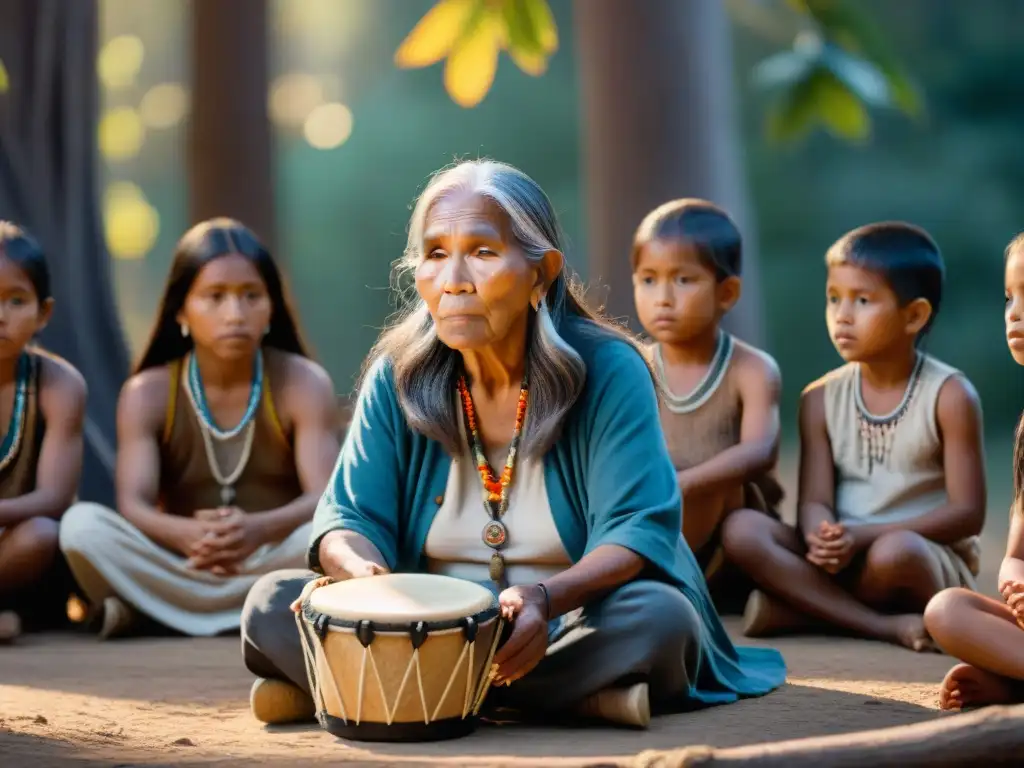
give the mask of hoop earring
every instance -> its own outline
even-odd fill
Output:
[[[189,327],[187,323],[182,322],[180,325],[180,330],[182,337],[188,338],[190,334]]]

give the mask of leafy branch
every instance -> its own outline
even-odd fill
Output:
[[[558,35],[552,12],[545,0],[441,0],[420,20],[395,53],[395,63],[401,68],[422,68],[447,58],[444,73],[445,88],[453,100],[461,106],[469,108],[481,103],[493,83],[501,50],[506,50],[516,65],[527,74],[537,77],[546,71],[549,58],[558,48]]]
[[[784,0],[784,5],[797,14],[801,28],[790,49],[778,53],[761,62],[754,70],[755,84],[781,92],[765,117],[768,137],[780,141],[801,139],[817,124],[844,140],[863,141],[871,134],[870,108],[894,108],[915,119],[923,113],[922,99],[873,24],[850,0]],[[506,50],[518,67],[532,77],[545,73],[549,59],[558,49],[558,32],[547,0],[440,0],[416,25],[394,55],[399,68],[423,68],[445,59],[444,85],[452,100],[467,109],[481,103],[493,83],[501,50]],[[743,0],[762,5],[763,0]]]

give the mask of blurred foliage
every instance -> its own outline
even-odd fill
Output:
[[[9,88],[9,78],[8,73],[4,65],[2,60],[0,60],[0,93],[6,92]]]
[[[549,57],[558,49],[558,35],[552,11],[545,0],[442,0],[421,19],[396,52],[395,61],[400,68],[423,68],[447,58],[444,74],[445,88],[455,102],[464,107],[473,107],[481,102],[493,84],[500,51],[505,49],[519,68],[528,74],[538,76],[546,71]]]
[[[777,142],[802,138],[819,124],[838,137],[857,142],[867,139],[871,130],[870,108],[891,107],[917,118],[922,112],[921,98],[877,29],[876,24],[849,0],[781,0],[779,10],[789,9],[800,17],[801,27],[790,49],[772,55],[755,67],[755,79],[761,86],[781,92],[765,118],[767,134]],[[505,49],[521,70],[537,77],[546,71],[548,59],[557,50],[558,32],[547,0],[440,0],[419,22],[397,50],[394,61],[400,68],[423,68],[445,59],[444,84],[449,96],[462,107],[474,107],[483,100],[495,79],[500,49]],[[742,0],[762,5],[764,0]]]
[[[787,5],[800,16],[803,27],[796,36],[791,49],[773,54],[755,67],[754,78],[761,86],[782,92],[768,110],[766,126],[768,136],[777,142],[802,138],[819,124],[837,137],[856,142],[867,139],[871,132],[870,108],[894,108],[911,117],[919,117],[923,111],[921,98],[871,18],[852,1],[826,0],[786,0]]]

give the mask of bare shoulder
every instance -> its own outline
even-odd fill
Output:
[[[961,420],[979,418],[981,411],[981,401],[976,389],[969,379],[962,372],[956,371],[948,376],[942,384],[939,391],[937,409],[940,424],[951,419]]]
[[[767,386],[773,388],[781,387],[781,372],[777,362],[770,354],[745,342],[734,339],[733,360],[731,375],[739,377],[740,382],[748,382],[752,381],[758,386]]]
[[[144,370],[130,377],[121,389],[118,404],[118,422],[140,423],[146,427],[155,429],[162,428],[166,415],[172,383],[170,366],[166,365]]]
[[[336,400],[335,388],[331,377],[321,365],[312,360],[292,353],[271,349],[265,355],[268,375],[277,400],[289,410],[293,412],[310,407],[321,408],[327,405],[333,407]]]
[[[39,349],[32,349],[38,360],[40,368],[40,387],[43,392],[52,391],[59,392],[63,396],[85,399],[87,392],[87,384],[85,378],[77,368],[64,358],[50,352]]]
[[[825,394],[826,385],[834,378],[835,370],[810,383],[802,390],[799,405],[799,422],[802,429],[818,424],[824,425],[826,421]]]

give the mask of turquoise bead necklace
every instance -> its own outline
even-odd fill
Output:
[[[220,497],[223,506],[232,506],[235,500],[235,484],[243,472],[249,460],[255,432],[255,416],[262,398],[264,376],[262,351],[258,349],[255,358],[252,384],[247,408],[238,424],[231,429],[223,430],[215,423],[207,402],[195,354],[189,356],[187,380],[187,391],[190,402],[197,417],[211,474],[221,487]],[[245,431],[241,455],[234,470],[226,476],[221,470],[216,455],[214,440],[222,442],[231,440]]]
[[[6,434],[0,447],[0,471],[5,470],[18,455],[24,430],[28,388],[31,370],[31,357],[23,351],[18,360],[15,387],[15,394],[11,415]]]

